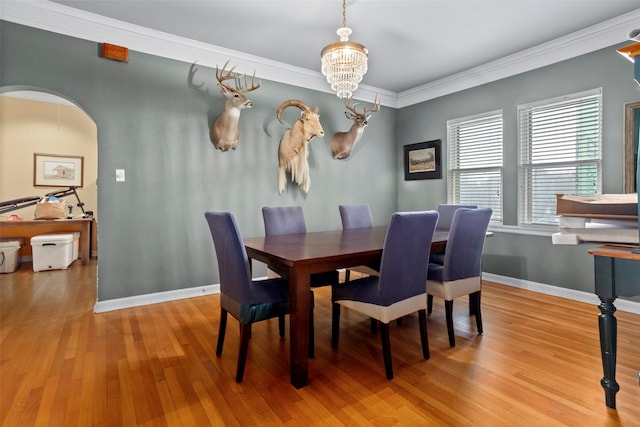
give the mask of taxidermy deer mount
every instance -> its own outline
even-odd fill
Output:
[[[372,113],[379,111],[380,107],[380,102],[376,97],[372,109],[368,109],[364,108],[362,113],[357,112],[355,107],[360,104],[355,104],[351,105],[351,98],[347,98],[345,102],[346,111],[345,115],[348,119],[353,121],[353,124],[347,132],[336,132],[333,136],[330,144],[333,158],[339,160],[348,158],[352,150],[363,135],[364,129],[367,125]]]
[[[319,120],[319,110],[317,106],[310,108],[304,103],[298,100],[286,100],[278,108],[276,114],[277,119],[282,123],[281,114],[287,107],[292,106],[298,107],[301,111],[301,117],[294,123],[292,127],[285,132],[281,140],[279,148],[279,159],[278,192],[282,193],[286,186],[286,171],[290,172],[292,181],[296,182],[306,194],[310,186],[310,178],[308,160],[308,144],[311,139],[316,136],[320,137],[324,136],[324,131]]]
[[[255,70],[251,80],[251,85],[249,88],[247,74],[244,75],[244,85],[238,75],[233,73],[235,66],[227,71],[225,70],[230,61],[228,59],[221,71],[216,65],[216,75],[218,89],[226,99],[222,112],[214,121],[211,131],[211,138],[216,149],[218,149],[224,152],[230,149],[236,150],[239,138],[239,132],[238,127],[241,110],[252,107],[252,101],[245,96],[245,93],[258,89],[261,83],[255,83]],[[197,85],[193,84],[193,77],[196,71],[192,64],[189,74],[189,85],[199,90],[205,83]],[[224,83],[229,80],[234,80],[234,87]]]

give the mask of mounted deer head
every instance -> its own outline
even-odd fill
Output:
[[[294,123],[292,127],[285,132],[281,140],[279,148],[279,161],[278,192],[282,193],[286,186],[286,171],[290,172],[292,180],[298,184],[306,194],[310,186],[310,178],[308,160],[308,144],[309,140],[316,136],[323,137],[324,133],[322,126],[319,120],[319,111],[317,106],[310,108],[301,101],[295,100],[287,100],[280,105],[276,113],[277,120],[282,124],[281,114],[287,107],[292,106],[298,107],[301,111],[301,117]]]
[[[352,150],[362,135],[372,113],[379,111],[380,107],[380,102],[376,97],[372,109],[363,109],[362,113],[357,112],[355,107],[359,104],[350,104],[351,100],[349,97],[345,102],[345,108],[350,111],[345,111],[345,115],[348,119],[353,121],[353,124],[347,132],[336,132],[333,136],[330,143],[333,158],[338,160],[348,158]]]
[[[211,135],[215,148],[225,151],[231,149],[235,149],[238,143],[239,135],[238,126],[241,110],[252,107],[252,101],[245,96],[245,93],[258,89],[260,85],[255,83],[255,70],[251,80],[251,85],[249,88],[246,73],[244,76],[244,83],[243,85],[237,75],[233,74],[235,66],[225,73],[229,60],[228,60],[220,71],[216,65],[216,78],[218,82],[218,87],[220,91],[226,98],[225,104],[222,112],[215,120],[212,128]],[[225,83],[227,80],[235,80],[235,87],[232,87]]]

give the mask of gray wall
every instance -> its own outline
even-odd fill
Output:
[[[603,91],[603,193],[623,193],[623,130],[624,104],[640,100],[640,94],[633,80],[633,64],[617,53],[615,46],[556,64],[402,109],[398,114],[398,152],[406,144],[436,139],[443,140],[443,177],[447,170],[446,120],[502,109],[504,116],[504,143],[503,208],[505,225],[517,225],[517,199],[518,195],[517,162],[517,105],[601,87]],[[589,292],[593,291],[593,259],[586,251],[596,245],[553,246],[550,237],[503,233],[499,232],[487,240],[483,267],[484,271],[505,276]],[[433,209],[447,197],[446,180],[403,182],[401,157],[397,162],[399,185],[399,210]]]
[[[222,110],[223,98],[215,86],[215,70],[200,67],[195,79],[209,88],[210,96],[202,96],[188,87],[187,80],[190,64],[130,51],[128,64],[99,58],[98,44],[2,21],[0,29],[1,67],[0,87],[4,91],[34,88],[62,95],[83,108],[96,123],[98,131],[98,201],[100,214],[99,237],[98,297],[100,301],[218,283],[218,275],[211,239],[203,215],[206,210],[225,210],[234,214],[244,237],[263,234],[261,206],[302,205],[309,231],[341,228],[337,205],[345,203],[369,203],[377,225],[385,224],[397,205],[395,110],[383,107],[372,119],[351,157],[342,161],[333,160],[329,148],[330,136],[337,130],[347,130],[352,123],[345,118],[343,102],[332,95],[267,81],[251,95],[254,107],[241,113],[240,142],[236,151],[224,153],[215,150],[209,138],[209,122]],[[311,189],[307,195],[292,183],[281,196],[277,191],[277,151],[280,138],[286,128],[275,120],[275,110],[285,99],[296,99],[319,106],[325,137],[310,142]],[[282,116],[287,124],[299,118],[299,110],[290,107]],[[126,168],[126,183],[115,183],[115,168]],[[254,274],[263,275],[267,271],[262,265]]]
[[[394,210],[433,209],[446,199],[446,180],[404,181],[402,145],[437,139],[443,140],[443,175],[447,172],[446,120],[498,109],[504,109],[504,224],[517,224],[517,163],[516,105],[602,86],[604,95],[604,193],[622,193],[623,104],[640,99],[633,78],[633,66],[611,48],[396,111],[387,107],[376,113],[351,158],[343,162],[331,159],[328,143],[332,132],[349,128],[341,103],[335,96],[267,81],[251,96],[255,108],[242,112],[240,144],[236,152],[215,152],[209,139],[209,122],[220,112],[223,99],[214,86],[213,70],[200,67],[195,80],[205,82],[212,97],[202,97],[187,86],[188,64],[130,51],[128,65],[99,58],[97,44],[2,21],[0,29],[1,51],[0,89],[37,88],[62,95],[74,101],[94,119],[98,127],[100,232],[99,251],[99,301],[216,283],[218,279],[211,241],[202,215],[205,210],[229,210],[235,215],[244,236],[262,235],[261,206],[302,204],[310,231],[341,227],[337,207],[341,203],[369,203],[376,223],[382,226]],[[499,233],[487,240],[484,269],[492,273],[589,292],[593,291],[593,262],[586,249],[595,245],[553,246],[549,237]],[[326,138],[312,140],[310,159],[312,182],[308,196],[291,184],[283,195],[277,194],[277,146],[284,129],[275,119],[275,110],[282,101],[295,98],[320,107]],[[127,182],[115,183],[114,169],[126,168]],[[284,119],[291,124],[298,112],[286,110]],[[265,274],[262,267],[255,275]]]

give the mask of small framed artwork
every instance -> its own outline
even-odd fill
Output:
[[[431,141],[407,145],[404,146],[404,154],[405,180],[442,179],[441,160],[441,139]]]
[[[83,162],[84,158],[81,156],[77,156],[50,154],[34,153],[34,186],[53,187],[83,187]]]

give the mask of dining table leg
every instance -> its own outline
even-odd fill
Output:
[[[290,368],[291,384],[298,389],[308,384],[308,363],[310,308],[310,273],[308,268],[302,267],[291,268],[289,272],[290,325]]]

